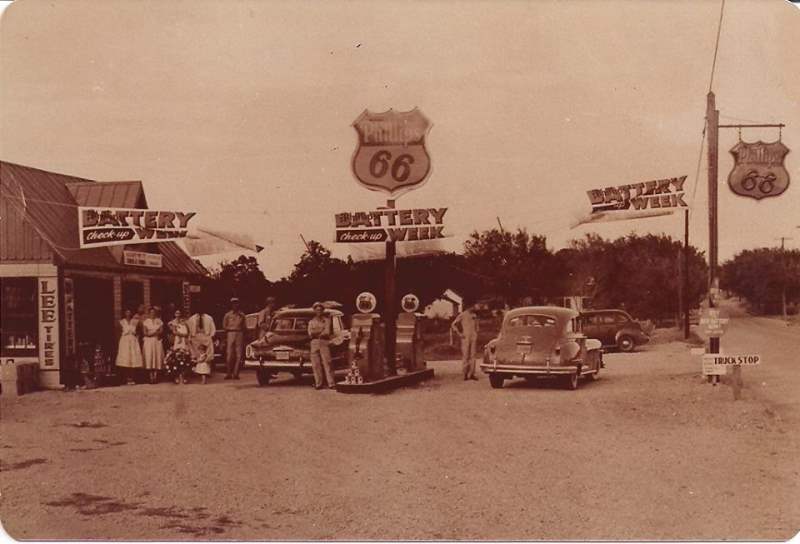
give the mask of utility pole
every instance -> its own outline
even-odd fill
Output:
[[[684,314],[683,313],[684,323],[684,339],[688,339],[690,335],[690,314],[691,306],[689,302],[689,289],[690,285],[689,276],[689,208],[684,209],[684,228],[683,263],[682,283]]]
[[[782,277],[781,281],[782,285],[782,316],[785,323],[788,320],[786,304],[786,291],[787,275],[785,259],[785,240],[792,240],[792,238],[783,236],[778,239],[781,241],[781,263]]]
[[[718,151],[719,113],[715,105],[715,94],[711,90],[707,96],[707,108],[706,117],[708,140],[708,202],[709,224],[709,292],[708,297],[709,309],[715,309],[718,284],[717,270],[718,266]],[[719,354],[720,342],[719,337],[711,337],[709,341],[709,352],[713,354]],[[717,380],[718,376],[711,376],[712,380]]]
[[[678,292],[677,303],[676,324],[676,328],[680,331],[683,327],[684,292],[684,287],[683,274],[684,270],[683,265],[684,255],[683,248],[679,246],[677,253],[677,261],[676,263],[678,275]]]

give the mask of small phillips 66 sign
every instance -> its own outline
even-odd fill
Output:
[[[366,110],[357,118],[353,125],[358,134],[358,144],[352,160],[352,170],[358,182],[368,189],[386,192],[393,197],[421,186],[430,172],[431,162],[425,146],[425,138],[431,125],[427,118],[416,108],[407,112],[399,112],[391,109],[382,113],[373,113]]]
[[[730,151],[735,159],[735,166],[729,175],[728,182],[731,189],[735,194],[760,200],[764,198],[780,196],[788,188],[790,180],[788,171],[784,165],[784,159],[789,150],[781,141],[767,143],[760,141],[754,143],[739,141]]]

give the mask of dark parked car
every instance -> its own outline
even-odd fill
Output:
[[[581,313],[583,330],[588,336],[600,340],[604,347],[614,347],[623,352],[632,352],[639,345],[647,343],[650,339],[648,335],[643,329],[640,323],[636,321],[627,313],[621,310],[613,309],[600,309],[596,310],[587,310]]]
[[[481,370],[489,376],[490,384],[493,388],[502,388],[504,380],[519,377],[530,380],[540,377],[560,378],[568,389],[576,389],[580,378],[586,376],[596,379],[603,365],[600,341],[588,337],[581,332],[578,312],[570,309],[549,306],[517,308],[506,312],[499,336],[486,344]]]
[[[259,385],[266,385],[278,372],[287,372],[299,379],[303,374],[313,374],[310,358],[310,339],[308,335],[308,324],[315,312],[310,308],[280,309],[272,319],[270,329],[264,338],[247,344],[245,355],[245,367],[256,369]],[[330,343],[333,372],[346,372],[348,368],[348,353],[350,332],[344,329],[343,312],[326,307],[325,314],[330,318],[332,327]]]

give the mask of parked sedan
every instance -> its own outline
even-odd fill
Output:
[[[524,307],[511,310],[506,314],[499,335],[485,346],[481,370],[488,375],[492,388],[501,388],[505,380],[520,377],[531,380],[540,377],[551,377],[560,379],[567,389],[577,389],[580,378],[587,376],[596,380],[603,365],[601,344],[598,340],[587,338],[581,331],[579,313],[571,309],[546,306],[534,307]]]
[[[588,335],[601,341],[602,346],[616,348],[623,352],[632,352],[637,346],[649,342],[649,336],[643,329],[640,323],[636,321],[627,313],[621,310],[613,309],[599,309],[597,310],[588,310],[581,313],[583,331]]]
[[[289,373],[298,378],[313,373],[310,360],[310,339],[308,335],[308,324],[314,313],[312,308],[293,308],[280,310],[273,317],[270,328],[265,337],[247,345],[245,355],[245,367],[256,370],[259,385],[267,385],[271,379],[281,372]],[[332,330],[330,344],[333,372],[346,372],[348,368],[348,351],[350,332],[344,328],[342,312],[327,307],[324,314],[330,318]]]

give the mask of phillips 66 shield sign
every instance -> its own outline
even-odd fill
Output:
[[[430,157],[425,147],[425,138],[431,123],[417,108],[407,112],[399,112],[391,109],[382,113],[372,113],[366,110],[357,118],[353,125],[358,134],[358,145],[352,160],[352,169],[357,180],[368,189],[386,192],[393,197],[420,186],[430,173]]]
[[[740,141],[729,151],[735,157],[735,165],[728,178],[728,183],[732,191],[737,195],[751,197],[759,200],[763,198],[778,196],[784,192],[789,186],[789,174],[784,165],[784,159],[789,150],[781,141],[766,143],[760,141],[751,143]]]

